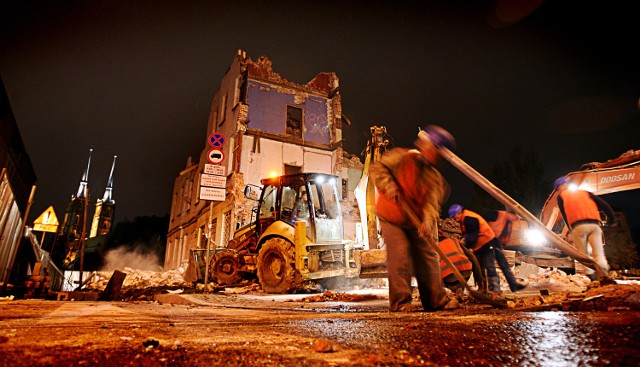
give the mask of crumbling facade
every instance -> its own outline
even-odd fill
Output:
[[[332,174],[342,178],[342,197],[348,224],[354,201],[353,192],[362,172],[362,162],[342,150],[343,127],[349,122],[343,115],[338,76],[330,72],[322,72],[303,86],[284,79],[272,69],[272,62],[264,55],[254,61],[239,49],[214,96],[208,121],[207,137],[216,132],[224,137],[224,143],[220,148],[224,158],[220,163],[226,174],[225,201],[200,200],[200,178],[209,162],[207,138],[203,136],[203,149],[198,163],[189,159],[186,166],[175,179],[165,257],[165,269],[176,269],[188,258],[190,250],[206,248],[209,240],[211,247],[225,247],[236,229],[249,223],[254,202],[244,198],[243,191],[246,184],[260,185],[260,178],[303,172],[319,172]],[[355,228],[346,228],[345,233],[353,233]]]

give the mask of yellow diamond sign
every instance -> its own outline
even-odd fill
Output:
[[[59,223],[53,208],[54,207],[50,206],[34,221],[34,225],[33,230],[35,231],[52,232],[56,232]]]

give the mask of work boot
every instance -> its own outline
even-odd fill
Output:
[[[511,292],[516,292],[526,288],[527,286],[524,284],[516,282],[517,283],[509,284]]]
[[[416,305],[409,303],[399,306],[397,310],[391,310],[391,312],[404,312],[402,313],[409,312],[419,312],[423,311],[423,309],[420,305]]]
[[[460,308],[460,305],[458,299],[455,297],[451,297],[446,304],[443,309],[446,310],[454,310]]]
[[[445,295],[436,307],[429,309],[425,309],[425,311],[430,311],[428,312],[435,311],[448,310],[452,310],[460,308],[460,305],[456,297],[452,295],[450,296]]]
[[[498,276],[489,276],[488,279],[489,291],[494,292],[499,292],[501,291],[500,284],[500,277]]]

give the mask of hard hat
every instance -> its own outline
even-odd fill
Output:
[[[461,205],[457,204],[452,204],[448,210],[449,219],[455,216],[458,213],[463,210],[463,207]]]
[[[455,139],[452,134],[443,128],[439,126],[435,125],[427,125],[419,134],[419,138],[422,134],[426,134],[429,139],[435,145],[439,148],[443,147],[449,149],[455,149],[456,145]]]
[[[566,176],[562,176],[555,180],[554,185],[554,189],[556,189],[561,185],[566,183],[570,181],[569,180]]]

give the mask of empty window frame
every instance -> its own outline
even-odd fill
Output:
[[[300,108],[288,105],[287,108],[286,131],[286,135],[295,137],[302,138],[303,122],[303,112],[302,108]]]

